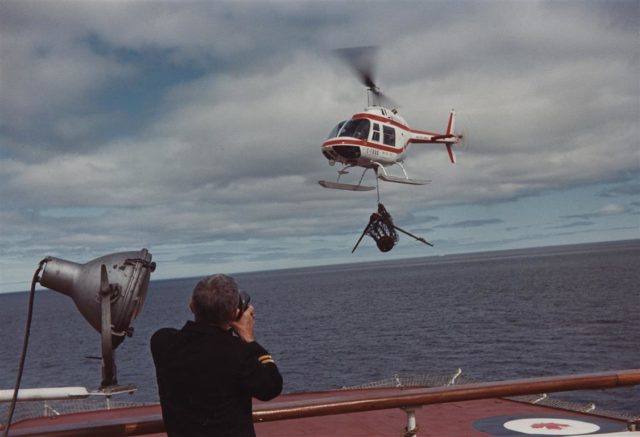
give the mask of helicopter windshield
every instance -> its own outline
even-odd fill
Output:
[[[345,123],[340,131],[338,136],[343,137],[350,137],[358,139],[365,140],[368,138],[370,127],[370,121],[367,119],[351,119]]]
[[[339,123],[332,129],[327,138],[330,139],[338,136],[338,133],[342,127],[346,122],[347,121],[342,121]]]

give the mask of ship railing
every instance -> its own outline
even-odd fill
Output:
[[[640,369],[607,372],[475,383],[426,388],[414,388],[396,387],[378,390],[337,390],[327,396],[327,391],[321,396],[307,396],[302,400],[275,400],[254,405],[253,419],[256,423],[371,411],[400,408],[407,413],[406,436],[415,435],[417,427],[414,411],[424,405],[507,397],[582,390],[595,390],[640,385]],[[134,417],[100,419],[87,423],[60,425],[37,434],[32,431],[16,429],[9,432],[9,436],[19,437],[75,437],[90,435],[97,437],[104,436],[135,436],[165,432],[159,408],[156,412]],[[637,420],[629,426],[638,426]]]

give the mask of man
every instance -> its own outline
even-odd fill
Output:
[[[252,396],[264,401],[277,397],[282,389],[282,378],[273,359],[265,349],[255,341],[254,332],[255,311],[252,305],[247,305],[245,310],[237,285],[233,278],[225,275],[214,275],[202,279],[194,288],[190,305],[196,321],[188,321],[182,329],[164,328],[157,331],[151,338],[151,349],[156,369],[162,413],[166,431],[169,437],[255,437],[252,418]]]

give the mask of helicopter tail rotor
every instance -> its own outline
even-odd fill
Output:
[[[466,113],[461,121],[462,126],[459,129],[459,141],[461,148],[462,152],[467,152],[473,145],[473,137],[474,127],[473,120],[470,113]]]
[[[470,143],[469,127],[468,127],[466,122],[466,118],[464,119],[462,128],[458,127],[459,129],[457,133],[452,133],[452,134],[456,140],[455,145],[457,150],[463,152],[463,154],[468,150]],[[450,145],[446,145],[448,149],[453,147],[454,142]],[[454,159],[455,161],[455,154]],[[451,160],[451,154],[450,157]]]
[[[453,164],[457,163],[456,155],[453,149],[454,143],[459,149],[457,150],[462,150],[463,154],[468,151],[469,145],[469,138],[468,133],[465,129],[459,133],[454,134],[456,141],[451,143],[446,143],[447,152],[450,160]],[[462,147],[461,149],[458,147]]]
[[[462,146],[462,151],[465,152],[468,150],[469,146],[470,138],[467,130],[465,129],[464,128],[458,136],[460,145]]]

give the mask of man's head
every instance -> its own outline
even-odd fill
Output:
[[[234,279],[228,276],[221,274],[216,274],[204,278],[197,283],[193,291],[190,307],[195,316],[196,321],[213,324],[223,327],[229,324],[234,320],[239,301],[239,289]]]

